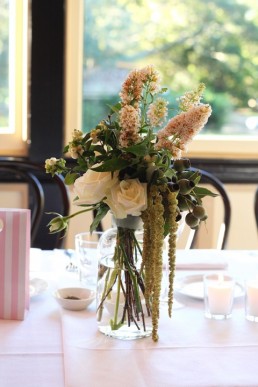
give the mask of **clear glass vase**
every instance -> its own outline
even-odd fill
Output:
[[[99,247],[100,257],[98,269],[97,294],[97,321],[100,332],[115,338],[126,340],[141,338],[152,335],[152,320],[149,306],[147,304],[144,297],[144,285],[143,274],[141,271],[141,259],[142,237],[143,233],[140,229],[140,224],[136,217],[132,217],[117,223],[118,228],[113,228],[104,232],[99,242]]]

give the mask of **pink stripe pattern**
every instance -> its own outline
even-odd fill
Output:
[[[3,227],[0,231],[0,319],[23,320],[29,308],[29,264],[30,242],[30,210],[24,209],[0,209],[0,223]]]

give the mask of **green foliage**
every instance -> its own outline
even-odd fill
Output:
[[[105,216],[108,212],[109,211],[109,207],[104,203],[101,203],[97,209],[97,211],[96,215],[93,220],[90,227],[90,232],[92,232],[97,229],[97,228],[101,221]]]
[[[214,111],[210,123],[217,131],[224,124],[231,109],[246,108],[248,100],[252,98],[257,99],[258,81],[258,3],[251,0],[241,2],[234,0],[212,0],[206,3],[201,0],[186,0],[182,2],[175,0],[138,1],[120,0],[87,0],[85,8],[85,37],[84,41],[86,60],[93,68],[85,66],[86,82],[85,93],[84,97],[86,102],[85,123],[88,118],[92,125],[91,116],[96,110],[96,117],[106,116],[99,112],[99,105],[95,97],[100,98],[100,106],[112,105],[113,93],[119,90],[125,73],[129,69],[152,63],[162,72],[163,83],[173,90],[177,90],[180,94],[183,89],[191,89],[199,82],[205,83],[211,95],[208,100],[213,107]],[[99,78],[99,92],[96,92],[96,84]],[[91,81],[95,86],[91,91]],[[94,126],[97,119],[93,119]]]
[[[219,93],[207,92],[205,93],[207,102],[212,106],[213,113],[209,121],[209,127],[212,129],[216,128],[221,129],[224,124],[226,123],[230,113],[231,113],[233,109],[233,105],[228,94],[226,93]],[[209,133],[209,128],[205,131]]]

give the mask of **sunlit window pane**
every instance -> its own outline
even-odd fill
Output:
[[[10,17],[9,0],[0,0],[0,132],[4,133],[9,131],[9,93],[10,71],[9,67],[10,47],[10,33],[9,35],[10,27]]]
[[[100,119],[104,118],[108,111],[107,105],[116,102],[122,81],[131,69],[153,63],[161,73],[164,85],[174,91],[168,97],[172,101],[183,92],[197,86],[199,82],[204,82],[206,86],[205,100],[213,106],[213,114],[203,134],[258,136],[258,3],[251,0],[236,1],[212,0],[207,3],[202,0],[169,1],[165,0],[84,0],[84,42],[83,85],[83,128],[87,131],[96,125]]]
[[[28,109],[28,42],[29,0],[0,0],[0,155],[17,155],[22,156],[27,154],[28,124],[27,125]]]

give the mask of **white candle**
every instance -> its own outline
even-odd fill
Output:
[[[231,314],[232,305],[234,290],[234,281],[229,277],[225,277],[225,278],[221,275],[216,276],[212,275],[214,276],[206,277],[206,292],[208,307],[210,314],[215,315],[227,315]]]
[[[253,280],[247,281],[246,286],[246,290],[247,314],[253,316],[258,317],[258,278],[257,280]]]

